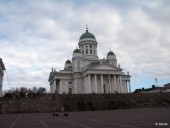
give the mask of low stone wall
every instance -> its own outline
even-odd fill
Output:
[[[133,108],[154,107],[170,107],[170,93],[163,93],[143,94],[138,93],[136,94],[85,94],[81,94],[83,95],[76,94],[72,95],[68,94],[58,95],[60,94],[48,94],[36,97],[28,98],[0,98],[0,112],[3,113],[23,113],[42,112],[56,112],[61,111],[61,107],[64,106],[65,111],[86,111],[105,110],[126,109]]]

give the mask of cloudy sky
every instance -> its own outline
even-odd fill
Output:
[[[147,88],[156,83],[154,78],[158,78],[158,85],[162,86],[163,85],[170,82],[170,72],[169,68],[170,64],[170,0],[113,0],[70,0],[66,1],[62,0],[24,0],[0,0],[0,58],[2,58],[6,68],[7,74],[5,72],[3,90],[6,90],[12,87],[20,87],[22,86],[30,88],[34,86],[39,87],[45,87],[49,92],[49,86],[48,79],[52,66],[58,71],[64,68],[64,64],[68,57],[71,59],[73,50],[76,48],[80,37],[85,31],[86,24],[88,24],[89,31],[94,34],[98,42],[98,54],[99,58],[104,58],[110,49],[116,54],[119,63],[125,72],[129,71],[132,77],[131,80],[132,90],[143,87]],[[7,75],[9,79],[8,82]]]

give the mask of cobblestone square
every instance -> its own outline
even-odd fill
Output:
[[[125,110],[105,111],[98,111],[76,112],[68,112],[69,116],[64,116],[64,114],[60,112],[58,117],[57,116],[53,116],[53,113],[33,113],[5,114],[1,114],[0,117],[0,128],[155,128],[170,127],[170,109],[168,108],[144,108],[140,109],[129,109]]]

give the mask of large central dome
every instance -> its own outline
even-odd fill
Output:
[[[91,33],[87,32],[89,31],[87,29],[85,33],[81,35],[80,40],[87,38],[95,39],[95,36]]]

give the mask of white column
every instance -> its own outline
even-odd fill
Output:
[[[97,55],[97,47],[96,45],[95,49],[96,57]]]
[[[52,92],[55,93],[56,87],[56,80],[54,80],[52,84]]]
[[[84,78],[84,93],[86,93],[86,85],[87,87],[86,80],[86,75]]]
[[[126,93],[128,93],[127,85],[125,80],[124,80],[125,92]]]
[[[85,83],[86,83],[85,88],[85,92],[87,95],[88,91],[88,85],[87,76],[85,76]]]
[[[82,92],[84,95],[85,91],[85,78],[83,78],[83,92]]]
[[[123,93],[123,88],[122,83],[122,79],[121,75],[119,76],[120,80],[120,93]]]
[[[103,75],[101,73],[101,93],[104,93],[103,86]]]
[[[127,92],[125,90],[125,85],[123,79],[122,82],[122,93],[123,93]]]
[[[114,77],[114,92],[117,91],[118,93],[117,89],[116,76],[115,74]]]
[[[60,94],[64,93],[61,91],[63,91],[62,88],[62,81],[60,79]]]
[[[74,94],[77,94],[77,81],[78,80],[74,79]]]
[[[131,89],[130,80],[128,81],[129,83],[129,93],[131,93]]]
[[[91,93],[91,85],[90,74],[88,76],[88,92]]]
[[[88,44],[88,54],[90,54],[90,46]]]
[[[95,92],[96,94],[98,89],[97,86],[97,80],[96,73],[94,77],[95,79]]]
[[[116,88],[117,90],[115,91],[119,92],[119,82],[117,76],[115,77],[116,79]]]
[[[113,77],[111,77],[111,92],[114,93],[114,84]]]
[[[108,75],[109,83],[109,93],[111,93],[111,86],[110,75]]]
[[[129,93],[127,80],[125,80],[126,90],[127,88],[127,93]]]
[[[125,81],[126,93],[128,93],[128,89],[127,82],[125,79]]]

